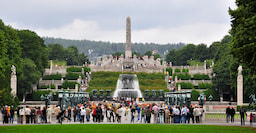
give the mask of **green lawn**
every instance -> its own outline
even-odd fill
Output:
[[[66,124],[64,125],[30,125],[8,126],[0,126],[0,129],[1,133],[7,133],[11,132],[16,133],[22,132],[31,133],[35,132],[36,133],[46,133],[51,132],[58,133],[63,133],[67,132],[70,133],[74,133],[78,132],[80,133],[84,132],[91,133],[152,133],[150,132],[159,133],[165,133],[169,132],[176,133],[180,132],[187,133],[236,133],[245,132],[247,133],[256,132],[256,129],[254,129],[246,127],[224,126],[204,125],[171,125],[141,124]]]

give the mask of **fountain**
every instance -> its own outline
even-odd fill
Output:
[[[138,79],[136,74],[120,74],[118,79],[117,82],[116,88],[114,93],[113,98],[123,97],[127,97],[138,98],[136,97],[142,98],[142,94],[140,90],[139,85]]]

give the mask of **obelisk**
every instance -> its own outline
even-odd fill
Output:
[[[127,59],[132,57],[131,46],[131,21],[129,15],[126,20],[126,47],[125,54],[125,58],[127,58]]]

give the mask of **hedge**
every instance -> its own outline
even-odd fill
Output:
[[[40,101],[41,101],[41,97],[42,93],[44,97],[45,95],[50,93],[51,92],[53,96],[54,92],[53,92],[49,90],[50,91],[39,91],[33,92],[32,96],[33,100]]]
[[[42,79],[47,80],[61,80],[62,76],[61,74],[51,74],[53,75],[48,75],[44,76],[44,78]]]
[[[191,79],[191,75],[190,75],[187,73],[183,74],[173,74],[174,79],[176,75],[178,78],[179,79],[183,80],[187,80]]]
[[[178,70],[176,67],[175,72],[181,72],[179,68]]]
[[[243,105],[243,107],[246,111],[250,111],[249,106],[250,105]],[[237,111],[240,111],[241,106],[237,106]],[[255,110],[256,109],[256,105],[254,105]],[[252,110],[252,107],[251,108]]]
[[[49,85],[43,85],[38,88],[39,89],[48,89],[49,87]],[[51,89],[56,89],[56,88],[54,84],[51,84]]]
[[[77,80],[79,78],[79,74],[75,73],[68,72],[65,77],[67,80]]]
[[[80,67],[69,67],[68,69],[67,67],[67,72],[82,72],[82,68]]]
[[[183,68],[182,71],[183,72],[188,73],[189,71],[189,69],[187,69]]]
[[[212,83],[198,83],[198,89],[212,89]]]
[[[209,76],[207,75],[195,74],[193,75],[194,79],[195,80],[210,80]]]
[[[176,86],[177,89],[179,84],[181,85],[181,89],[193,89],[194,87],[192,83],[188,83],[182,82],[181,83],[177,83]]]
[[[76,82],[68,82],[67,79],[64,83],[63,81],[62,87],[65,89],[70,88],[71,89],[75,89],[75,85],[78,84],[78,88],[80,88],[80,84],[79,84]]]

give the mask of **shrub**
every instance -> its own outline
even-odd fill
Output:
[[[176,67],[175,72],[181,72],[179,68],[178,70]]]
[[[194,87],[192,83],[188,83],[182,82],[183,83],[178,83],[176,84],[176,88],[178,88],[178,84],[180,84],[181,85],[181,89],[193,89]]]
[[[170,67],[168,68],[166,68],[166,70],[169,74],[169,76],[172,76],[172,68]]]
[[[206,100],[209,101],[209,96],[212,95],[213,97],[212,101],[213,100],[214,101],[219,101],[219,97],[220,97],[218,92],[215,91],[211,89],[208,89],[205,91],[202,92],[206,95]]]
[[[212,89],[212,84],[210,83],[199,83],[198,85],[198,89]]]
[[[84,69],[84,75],[86,75],[86,72],[90,72],[92,70],[88,67],[83,67]]]
[[[50,91],[39,91],[33,92],[32,96],[33,100],[41,101],[41,95],[46,96],[44,95],[48,94],[52,92],[53,95],[54,93],[53,92],[49,90]]]
[[[175,76],[179,77],[177,78],[183,80],[187,80],[191,79],[191,75],[190,75],[187,73],[183,74],[174,74],[173,76],[175,79]]]
[[[207,75],[195,74],[194,76],[193,74],[194,80],[210,80],[209,76]]]
[[[82,68],[80,67],[69,67],[68,69],[67,67],[67,72],[82,72]]]
[[[150,73],[140,72],[142,73],[137,73],[138,80],[139,79],[165,79],[165,75],[162,73],[152,73],[148,74]]]
[[[45,89],[49,88],[49,85],[43,85],[39,87],[37,88],[39,89]]]
[[[200,92],[195,90],[194,88],[191,92],[191,101],[198,101],[198,97],[200,93]]]
[[[62,76],[61,74],[54,74],[50,75],[47,75],[42,79],[47,80],[53,80],[51,79],[56,80],[61,80]]]
[[[71,80],[77,80],[79,78],[79,74],[69,72],[69,73],[66,74],[66,79]]]
[[[75,89],[75,85],[78,84],[78,88],[80,88],[80,84],[79,84],[76,82],[69,82],[66,80],[62,85],[63,88],[65,89],[70,88],[71,89]]]
[[[189,69],[187,69],[183,68],[182,71],[183,72],[188,73],[189,71]]]

